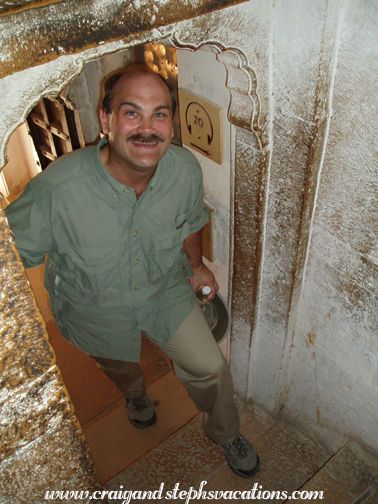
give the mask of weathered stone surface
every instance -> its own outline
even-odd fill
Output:
[[[377,424],[378,409],[377,352],[377,319],[378,299],[376,293],[360,284],[353,274],[350,276],[332,265],[335,259],[335,252],[344,246],[342,242],[336,242],[332,235],[327,235],[322,228],[315,226],[312,244],[313,251],[307,265],[305,290],[301,300],[299,315],[295,329],[294,346],[292,352],[290,373],[289,390],[285,403],[285,409],[294,420],[300,418],[319,437],[328,441],[330,449],[337,449],[343,441],[343,433],[355,436],[358,431],[358,440],[371,449],[377,450],[377,442],[374,436]],[[355,250],[349,249],[349,264],[366,266]],[[307,294],[308,285],[313,285],[311,298]]]
[[[36,380],[28,382],[22,386],[11,390],[7,394],[3,393],[0,402],[0,436],[1,442],[0,461],[27,444],[55,428],[65,419],[73,416],[73,407],[69,400],[58,369],[54,367]]]
[[[242,310],[251,310],[252,293],[255,288],[254,284],[256,271],[256,259],[258,240],[258,226],[260,183],[260,166],[261,156],[259,151],[250,146],[255,140],[255,133],[249,133],[249,144],[238,141],[238,135],[239,129],[237,129],[236,146],[235,181],[234,250],[235,257],[234,266],[234,292],[240,291],[236,295],[239,300],[238,305],[238,312],[242,316]],[[242,286],[249,283],[249,290],[247,293]],[[240,298],[242,291],[246,295],[245,299]]]
[[[96,479],[94,465],[78,423],[70,419],[57,425],[55,429],[19,450],[0,464],[0,504],[7,504],[15,502],[19,504],[39,504],[44,501],[46,492],[59,491],[74,491],[93,492],[101,489]],[[92,499],[88,498],[79,501],[88,504],[92,502],[100,502],[100,499]],[[67,502],[76,502],[74,498]]]
[[[4,15],[17,12],[31,8],[39,7],[43,5],[54,3],[61,1],[62,0],[8,0],[0,4],[0,15]]]
[[[28,10],[0,18],[2,36],[1,41],[0,78],[25,68],[48,62],[62,55],[77,53],[101,43],[118,40],[131,35],[203,14],[235,4],[241,0],[191,0],[169,1],[159,0],[148,2],[116,0],[99,3],[95,0],[86,1],[84,10],[82,2],[75,0],[50,4],[39,8],[36,16],[34,10]],[[18,43],[14,44],[15,35],[18,39]],[[19,33],[14,33],[17,25]]]
[[[357,497],[365,493],[373,494],[374,492],[373,487],[377,492],[378,488],[378,473],[377,468],[369,466],[361,460],[355,452],[347,445],[331,459],[327,465],[328,471],[340,481],[344,484],[347,489]],[[366,492],[366,489],[370,487],[371,492]]]
[[[45,327],[18,256],[4,213],[1,208],[0,213],[0,262],[1,266],[0,355],[1,382],[0,395],[0,503],[41,503],[46,490],[58,490],[59,484],[66,489],[87,490],[98,488],[93,463],[70,401],[55,362],[55,356],[49,343]]]
[[[295,419],[303,421],[314,433],[334,447],[339,447],[345,434],[353,437],[374,450],[378,450],[377,422],[378,356],[376,312],[378,307],[376,291],[377,267],[377,222],[378,204],[377,195],[376,129],[375,124],[377,119],[376,90],[377,61],[371,41],[376,39],[377,7],[363,2],[352,3],[340,16],[340,3],[328,3],[319,70],[320,68],[316,134],[321,140],[315,139],[312,158],[314,171],[309,180],[309,201],[313,198],[310,214],[305,208],[304,223],[308,239],[305,252],[301,284],[295,294],[299,298],[293,327],[293,352],[291,356],[288,389],[285,405]]]
[[[301,230],[303,206],[314,125],[317,73],[324,15],[324,3],[319,1],[304,5],[297,5],[295,12],[290,13],[283,2],[275,3],[271,40],[271,100],[272,128],[269,133],[270,160],[267,170],[268,183],[264,199],[265,213],[262,224],[263,243],[261,281],[258,303],[260,307],[252,352],[250,392],[257,402],[272,411],[278,407],[278,394],[282,372],[285,362],[285,348],[290,353],[287,319],[291,309],[292,295],[297,262],[297,248]]]
[[[233,302],[232,306],[233,322],[231,336],[231,363],[234,374],[241,375],[236,378],[237,392],[244,398],[247,387],[248,366],[242,366],[243,371],[235,372],[233,367],[240,365],[241,352],[246,356],[250,353],[253,320],[254,315],[257,285],[257,271],[259,238],[260,184],[261,170],[260,163],[262,158],[260,151],[252,147],[257,144],[256,134],[244,132],[237,128],[235,159],[234,242],[233,291]],[[247,331],[239,329],[243,326],[248,327]]]
[[[1,345],[0,364],[1,368],[0,379],[0,399],[12,393],[15,388],[19,387],[45,373],[55,362],[55,357],[47,339],[44,324],[38,310],[35,300],[21,264],[2,209],[0,209],[0,232],[1,302],[0,319]]]

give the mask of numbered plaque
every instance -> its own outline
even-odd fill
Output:
[[[179,105],[182,142],[208,158],[219,164],[223,163],[223,126],[222,128],[223,109],[212,103],[184,89],[179,89]]]

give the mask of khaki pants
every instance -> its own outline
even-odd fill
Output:
[[[231,443],[239,433],[239,416],[234,400],[231,374],[227,363],[214,339],[200,308],[197,304],[192,312],[182,324],[166,346],[160,348],[172,359],[176,375],[181,381],[199,410],[205,413],[203,425],[205,433],[216,442],[223,445]],[[92,356],[97,364],[124,394],[126,399],[134,399],[143,397],[146,393],[144,375],[138,364],[133,362],[125,362]]]

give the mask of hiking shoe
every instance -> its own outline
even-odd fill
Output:
[[[126,399],[126,406],[128,417],[132,425],[138,428],[145,428],[151,426],[155,424],[157,420],[157,416],[155,411],[147,395],[142,398],[138,399]]]
[[[257,474],[260,468],[259,458],[256,451],[250,442],[248,441],[239,433],[233,442],[226,446],[221,444],[221,447],[225,454],[226,460],[232,470],[241,477],[249,478]]]

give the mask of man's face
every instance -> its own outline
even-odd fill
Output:
[[[168,150],[173,133],[172,105],[170,93],[167,87],[157,75],[140,73],[130,77],[124,76],[116,83],[112,107],[112,112],[108,115],[101,109],[100,116],[104,133],[109,135],[110,161],[115,162],[126,169],[131,169],[141,173],[148,172],[153,169]]]

